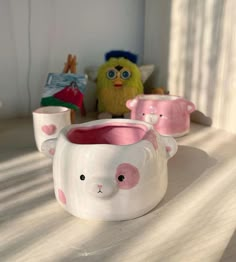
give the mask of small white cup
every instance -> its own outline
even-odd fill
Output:
[[[60,106],[44,106],[46,107],[42,107],[38,108],[32,112],[33,116],[33,120],[34,134],[36,145],[39,151],[42,152],[42,146],[45,141],[48,140],[57,138],[58,135],[62,128],[66,126],[71,124],[71,110],[68,108]]]

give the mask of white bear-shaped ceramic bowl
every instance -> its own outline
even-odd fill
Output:
[[[53,171],[55,195],[58,201],[67,211],[75,216],[85,219],[91,219],[107,221],[115,221],[132,219],[143,215],[155,207],[163,197],[167,188],[167,160],[177,152],[177,145],[175,141],[172,137],[162,137],[156,132],[151,124],[136,120],[124,119],[107,119],[91,121],[81,124],[75,124],[65,127],[61,132],[56,143],[56,149],[53,158]],[[48,151],[52,151],[49,142]]]

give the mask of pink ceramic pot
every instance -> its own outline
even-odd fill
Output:
[[[193,103],[183,98],[178,96],[166,95],[140,95],[135,98],[127,101],[126,105],[131,111],[131,119],[141,120],[152,124],[153,126],[161,135],[177,137],[182,136],[188,133],[190,128],[190,114],[196,109]]]

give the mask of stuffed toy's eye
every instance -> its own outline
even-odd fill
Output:
[[[113,69],[111,69],[107,71],[106,75],[108,79],[112,79],[111,80],[116,78],[116,71]]]
[[[83,174],[81,175],[80,176],[80,180],[85,180],[85,176]]]
[[[132,73],[127,70],[125,70],[121,72],[121,78],[125,80],[130,78],[131,74]]]

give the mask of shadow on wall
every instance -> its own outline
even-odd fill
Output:
[[[234,43],[233,39],[231,35],[233,31],[233,12],[232,14],[233,1],[223,1],[219,0],[213,1],[186,1],[181,0],[177,1],[172,1],[169,33],[170,31],[169,60],[169,69],[168,82],[171,93],[183,96],[196,104],[196,108],[208,117],[203,120],[203,124],[224,128],[231,126],[230,117],[225,117],[225,112],[233,111],[232,89],[229,87],[233,85],[234,71],[234,66],[233,61],[234,51],[233,47]],[[200,118],[199,113],[193,117],[198,123]],[[210,121],[209,117],[213,118]]]
[[[196,96],[195,101],[200,104],[200,100],[205,101],[206,114],[212,117],[213,113],[216,93],[214,90],[217,86],[217,77],[222,41],[222,33],[223,19],[222,21],[224,1],[216,0],[212,6],[210,6],[212,13],[207,13],[208,3],[204,1],[200,3],[195,1],[188,1],[187,12],[187,25],[185,45],[185,65],[184,72],[185,70],[184,87],[184,95],[189,98],[193,97],[193,91],[196,91]],[[212,14],[211,21],[206,18]],[[199,28],[198,27],[197,20],[201,20]],[[205,73],[203,70],[204,66],[206,68]],[[208,32],[209,37],[206,36],[206,32]],[[198,64],[196,61],[198,58]],[[201,97],[203,94],[204,98]],[[196,54],[197,51],[198,57]]]

